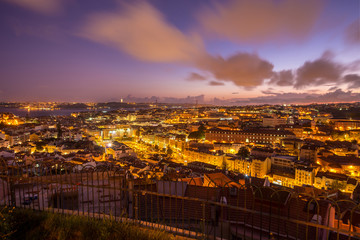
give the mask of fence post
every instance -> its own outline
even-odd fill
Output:
[[[13,182],[13,178],[8,176],[9,187],[10,195],[11,205],[14,206],[16,205],[16,198],[14,186]],[[21,200],[20,198],[20,202],[21,204]]]
[[[134,196],[134,202],[135,200],[134,205],[134,218],[135,220],[139,220],[139,216],[138,207],[139,206],[138,199],[138,194],[136,193],[132,196]]]
[[[127,178],[128,188],[128,208],[129,218],[133,218],[134,216],[133,209],[134,193],[134,183],[133,178],[131,174],[128,174],[128,180]]]
[[[206,208],[205,203],[206,202],[203,202],[201,203],[202,207],[202,216],[203,232],[203,239],[206,239],[206,213],[205,209],[206,211],[205,206]]]

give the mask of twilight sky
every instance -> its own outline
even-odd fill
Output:
[[[288,101],[299,102],[299,97],[321,102],[334,100],[332,93],[349,101],[360,101],[360,0],[229,0],[216,1],[198,0],[183,0],[179,1],[159,0],[140,1],[98,0],[0,0],[0,101],[103,101],[118,100],[129,95],[141,98],[154,96],[159,97],[185,98],[191,96],[205,95],[205,100],[210,102],[214,99],[236,99],[240,104],[243,100],[256,102],[262,100],[266,102],[283,97]]]

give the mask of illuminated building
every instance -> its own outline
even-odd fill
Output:
[[[251,176],[261,178],[263,178],[270,172],[271,168],[271,159],[267,157],[265,158],[253,158],[251,164]]]
[[[295,164],[296,160],[297,162],[297,157],[293,156],[283,155],[276,155],[271,157],[271,163],[274,167],[275,166],[286,168],[293,168]]]
[[[291,132],[283,130],[259,129],[254,129],[238,131],[229,130],[225,130],[217,128],[212,128],[205,133],[205,140],[212,142],[225,142],[244,143],[267,144],[272,144],[279,143],[282,138],[286,138],[295,137],[295,135]]]
[[[308,185],[312,186],[314,183],[315,172],[315,168],[302,166],[296,166],[295,169],[295,184],[300,186],[304,185]]]
[[[185,149],[183,152],[183,154],[186,160],[189,162],[197,161],[205,163],[214,165],[220,167],[226,159],[224,154],[218,154],[210,152],[202,152],[189,149]]]
[[[328,172],[318,172],[315,177],[315,181],[314,185],[316,188],[325,189],[325,190],[335,188],[345,190],[348,178],[345,174],[336,173]]]
[[[337,120],[339,121],[334,121],[335,127],[335,129],[342,131],[357,129],[360,129],[360,121],[344,120]]]
[[[314,163],[316,162],[318,150],[318,147],[310,145],[306,145],[302,147],[301,146],[300,153],[300,159],[302,160],[306,160],[311,162]]]
[[[274,127],[280,125],[286,124],[287,123],[287,119],[286,118],[270,117],[264,117],[262,120],[262,125],[265,127]]]

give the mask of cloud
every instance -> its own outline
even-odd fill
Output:
[[[325,51],[320,58],[311,61],[307,61],[300,67],[294,70],[285,70],[278,72],[274,72],[269,82],[267,83],[280,86],[292,86],[298,89],[305,88],[311,86],[331,86],[335,84],[348,84],[348,89],[357,88],[360,86],[360,81],[359,76],[356,72],[360,71],[360,59],[346,64],[338,62],[334,60],[335,56],[331,51]],[[329,88],[330,91],[337,89],[337,87]]]
[[[323,8],[323,1],[296,0],[288,1],[284,0],[280,1],[246,0],[232,0],[230,1],[223,1],[215,3],[213,7],[205,9],[200,15],[200,21],[206,30],[219,36],[238,41],[254,41],[263,42],[274,39],[276,40],[289,38],[294,39],[301,39],[310,34]]]
[[[360,44],[360,18],[358,18],[347,27],[345,31],[345,39],[346,43],[351,44]]]
[[[128,4],[123,4],[123,10],[110,13],[101,13],[95,14],[89,17],[86,22],[80,33],[81,36],[97,42],[112,46],[121,50],[136,58],[144,61],[159,62],[180,62],[187,63],[192,62],[195,57],[203,53],[203,44],[201,40],[195,36],[187,36],[171,25],[166,22],[162,14],[152,6],[145,2],[141,2],[132,5]]]
[[[293,85],[294,77],[292,70],[282,70],[284,71],[276,72],[275,72],[271,78],[271,79],[269,83],[271,84],[275,84],[279,86],[289,86]]]
[[[225,84],[223,82],[211,81],[209,83],[210,86],[222,86]]]
[[[317,86],[325,84],[342,83],[344,71],[350,71],[348,66],[335,62],[333,53],[327,51],[318,59],[306,62],[298,69],[275,72],[273,64],[254,53],[239,52],[229,57],[215,56],[206,51],[202,39],[198,36],[184,33],[166,21],[165,17],[156,9],[147,2],[143,1],[137,3],[121,5],[121,9],[113,12],[106,12],[90,15],[85,22],[77,35],[96,42],[117,48],[135,58],[143,61],[163,63],[174,63],[181,64],[196,68],[206,74],[190,73],[188,81],[205,81],[210,74],[216,83],[210,85],[218,85],[222,82],[231,82],[235,85],[247,89],[251,89],[261,85],[267,80],[272,84],[280,86],[293,86],[298,89],[310,86]],[[214,18],[220,21],[214,24],[226,24],[230,28],[224,31],[234,31],[238,29],[236,34],[245,34],[249,39],[260,37],[267,39],[259,29],[268,29],[278,35],[283,32],[290,36],[296,37],[299,32],[303,33],[309,30],[309,24],[314,22],[312,14],[318,11],[320,4],[312,2],[309,8],[309,1],[281,1],[276,4],[268,1],[252,0],[244,0],[240,1],[232,1],[226,5],[216,5],[215,10],[208,10],[201,20],[215,13]],[[242,30],[243,24],[248,24],[252,30]],[[244,12],[243,7],[246,7],[249,12]],[[307,16],[303,15],[307,8]],[[238,24],[230,24],[230,20]],[[294,18],[287,19],[290,15]],[[357,68],[356,64],[351,68]],[[280,28],[274,27],[279,24]]]
[[[291,92],[285,93],[268,92],[267,96],[263,96],[259,97],[244,99],[246,98],[236,98],[225,100],[218,100],[217,104],[238,105],[266,104],[299,104],[322,103],[326,103],[349,102],[355,102],[360,101],[360,93],[354,93],[351,91],[344,91],[340,89],[337,89],[328,93],[323,94],[309,93],[295,93]]]
[[[247,88],[255,87],[261,85],[265,79],[270,78],[272,74],[273,65],[269,62],[260,58],[257,54],[242,53],[238,53],[228,58],[208,56],[197,61],[197,66],[202,69],[211,72],[217,80],[230,81],[234,83],[235,85]]]
[[[328,89],[329,93],[330,91],[334,91],[339,89],[339,88],[335,86]]]
[[[271,77],[273,65],[267,61],[262,59],[257,54],[242,53],[238,53],[228,58],[224,58],[220,56],[213,56],[206,52],[202,40],[197,37],[186,35],[168,23],[159,11],[146,2],[142,2],[132,5],[128,4],[124,4],[121,11],[110,13],[103,13],[95,14],[89,17],[78,35],[103,44],[112,46],[117,48],[140,60],[154,62],[175,62],[193,66],[210,73],[219,81],[232,81],[235,85],[249,88],[261,85],[265,79]],[[206,78],[196,73],[192,73],[187,80],[203,80]]]
[[[191,81],[203,81],[207,79],[206,77],[197,73],[193,72],[186,78],[186,80]]]
[[[350,71],[360,71],[360,59],[356,60],[352,62],[347,65],[347,70]]]
[[[32,11],[48,15],[55,14],[61,11],[64,0],[4,0],[10,3],[14,4]]]
[[[332,60],[330,52],[325,52],[320,58],[313,61],[309,61],[305,62],[302,66],[298,68],[296,72],[297,76],[296,77],[296,81],[294,85],[295,88],[302,88],[308,86],[317,86],[330,83],[335,83],[341,81],[341,76],[345,69],[343,65],[336,62]]]
[[[261,91],[263,94],[268,95],[276,95],[279,93],[274,92],[272,88],[269,88],[269,89]]]
[[[321,90],[317,89],[311,89],[306,91],[309,93],[317,93]]]
[[[348,84],[348,89],[355,89],[360,88],[360,75],[356,74],[349,74],[344,76],[344,83],[348,83],[349,85]]]

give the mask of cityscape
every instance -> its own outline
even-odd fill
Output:
[[[271,0],[177,1],[15,0],[2,0],[0,4],[0,50],[0,201],[0,239],[157,239],[304,239],[325,240],[360,239],[360,22],[360,1]]]

